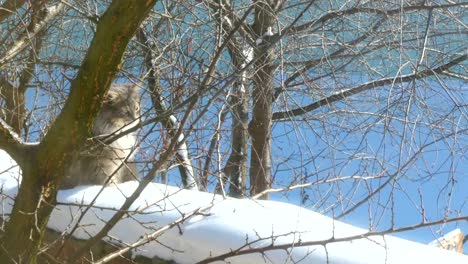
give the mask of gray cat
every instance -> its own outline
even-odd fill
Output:
[[[123,136],[108,144],[105,143],[106,136],[119,134],[138,125],[140,114],[140,104],[138,91],[138,87],[134,85],[122,84],[117,85],[112,85],[106,96],[102,107],[95,121],[92,131],[94,140],[76,155],[71,165],[69,170],[62,183],[62,188],[70,188],[80,185],[90,185],[88,184],[102,185],[106,183],[120,183],[126,181],[135,179],[137,174],[135,167],[132,163],[128,164],[124,161],[132,157],[132,150],[136,144],[135,132]]]

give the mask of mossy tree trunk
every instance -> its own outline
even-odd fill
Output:
[[[94,38],[90,46],[76,78],[71,85],[71,92],[62,111],[43,140],[39,145],[31,146],[24,145],[14,132],[12,128],[2,123],[0,127],[1,137],[0,146],[17,160],[23,171],[23,178],[12,212],[1,241],[0,263],[36,263],[37,256],[43,237],[48,218],[55,204],[61,177],[65,171],[74,150],[85,141],[90,134],[92,124],[101,106],[104,96],[115,76],[127,45],[144,18],[154,5],[156,0],[144,1],[113,1],[107,10],[99,20]]]

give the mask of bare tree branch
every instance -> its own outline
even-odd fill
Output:
[[[149,45],[148,49],[146,50],[145,61],[145,65],[149,72],[148,87],[151,92],[152,104],[159,116],[167,112],[167,108],[163,99],[161,86],[159,82],[160,80],[159,75],[160,73],[158,67],[159,61],[155,61],[159,54],[154,54],[158,48],[153,45],[150,45],[143,29],[141,29],[137,35],[138,39],[143,43]],[[181,134],[180,144],[175,154],[175,157],[178,163],[179,170],[184,187],[188,189],[194,189],[198,190],[198,185],[196,181],[192,163],[189,156],[187,143],[182,141],[185,134]],[[174,135],[178,129],[179,124],[177,118],[173,115],[162,117],[162,123],[170,135]]]
[[[238,17],[233,11],[231,3],[225,0],[219,2],[210,0],[208,1],[204,1],[211,9],[215,11],[219,21],[221,13],[224,17],[220,19],[224,20],[228,27],[232,28],[235,25],[240,25],[238,31],[241,35],[249,44],[254,45],[255,43],[255,34],[251,26],[246,23],[242,23],[243,19]],[[225,32],[231,32],[230,31]]]
[[[434,221],[421,223],[400,228],[392,228],[381,231],[369,232],[362,234],[351,236],[337,238],[333,237],[329,239],[317,241],[299,241],[292,243],[275,245],[273,244],[261,247],[254,247],[250,245],[254,243],[248,243],[240,248],[234,249],[227,253],[213,257],[211,257],[196,263],[199,264],[205,264],[224,260],[230,257],[264,252],[274,250],[287,250],[298,247],[305,246],[323,245],[324,246],[333,243],[344,242],[376,236],[381,236],[403,232],[421,228],[454,222],[463,221],[468,221],[468,216],[461,216],[448,219],[442,219]],[[262,240],[261,238],[253,242],[256,242]],[[273,239],[271,238],[263,238],[266,239]]]
[[[327,97],[306,106],[286,111],[273,113],[273,120],[277,120],[288,119],[293,117],[302,115],[324,106],[329,105],[335,102],[346,98],[361,92],[383,86],[393,84],[406,82],[421,79],[433,75],[442,73],[448,69],[452,67],[457,65],[467,59],[468,55],[463,55],[445,64],[434,69],[428,69],[415,74],[405,75],[400,77],[390,78],[383,79],[366,83],[353,88],[343,90],[335,93]]]
[[[384,22],[388,18],[384,17],[384,18],[377,20],[374,25],[361,35],[354,39],[347,42],[343,44],[343,47],[335,51],[328,56],[328,60],[330,60],[338,57],[345,52],[349,50],[349,48],[355,46],[365,40],[375,32]],[[285,80],[284,85],[287,86],[294,80],[302,74],[303,74],[312,68],[318,66],[325,61],[321,58],[320,59],[316,59],[304,62],[302,68],[293,73]],[[277,98],[281,89],[280,89],[275,92],[274,98]],[[356,59],[358,57],[353,54],[352,59]],[[359,54],[363,54],[365,52],[364,50]]]
[[[42,36],[45,31],[41,31],[36,34],[36,36],[29,39],[31,46],[27,60],[25,62],[25,66],[21,71],[20,76],[18,79],[18,85],[13,85],[8,81],[6,76],[0,76],[0,93],[5,103],[5,111],[4,115],[5,121],[9,123],[16,133],[21,136],[21,133],[24,126],[24,122],[26,115],[26,107],[25,103],[27,86],[33,76],[37,54],[39,53],[42,46]],[[28,31],[33,31],[39,22],[40,24],[48,14],[48,9],[42,4],[39,2],[33,5],[32,8],[31,20],[27,28],[26,35]]]
[[[337,219],[339,219],[360,207],[361,206],[375,195],[377,194],[398,176],[401,172],[406,167],[417,158],[417,154],[422,152],[428,147],[436,143],[445,139],[450,136],[456,133],[452,133],[453,134],[445,135],[431,142],[427,143],[420,147],[412,157],[408,159],[405,163],[400,165],[396,171],[389,175],[387,179],[365,197],[359,201],[354,202],[353,206],[335,217]],[[468,129],[464,129],[458,132],[457,130],[456,134],[461,133],[468,131]]]
[[[19,163],[17,164],[23,165],[28,155],[25,150],[31,151],[31,146],[38,146],[35,144],[26,144],[21,138],[14,130],[11,126],[10,126],[0,117],[0,148],[4,150],[12,157]]]
[[[0,8],[0,22],[1,22],[7,18],[12,14],[25,3],[25,0],[6,0],[2,5]]]
[[[94,262],[94,264],[102,264],[106,263],[115,258],[120,256],[133,249],[155,240],[165,232],[183,223],[187,220],[195,216],[202,214],[206,210],[214,205],[210,205],[205,207],[196,209],[189,213],[183,215],[178,219],[173,222],[166,225],[162,227],[157,230],[134,243],[113,252]]]
[[[398,14],[401,12],[414,11],[423,10],[446,9],[454,7],[461,7],[468,6],[467,1],[462,3],[457,3],[441,5],[422,5],[406,6],[399,8],[389,10],[372,8],[358,7],[345,10],[341,11],[336,11],[330,12],[315,20],[286,30],[286,34],[292,34],[326,22],[326,21],[337,18],[355,14],[360,13],[374,14],[378,14],[386,16],[390,16]]]
[[[6,53],[0,56],[0,69],[13,58],[20,53],[24,49],[29,46],[29,40],[33,38],[40,32],[45,29],[46,25],[52,20],[60,13],[64,6],[62,3],[57,4],[57,5],[47,8],[47,14],[42,20],[35,23],[33,28],[28,30],[21,39],[17,40]]]
[[[340,177],[334,178],[327,178],[312,182],[301,184],[294,185],[282,188],[271,188],[263,191],[249,198],[253,199],[257,199],[264,195],[266,193],[273,193],[284,192],[293,190],[301,188],[303,188],[326,183],[332,183],[340,181],[352,180],[365,181],[371,180],[378,179],[382,178],[382,172],[381,174],[374,176],[356,176],[358,175]]]

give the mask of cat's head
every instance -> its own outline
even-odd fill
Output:
[[[124,127],[128,128],[137,125],[140,115],[140,99],[138,86],[131,84],[113,84],[104,98],[104,102],[99,114],[95,122],[94,130],[95,134],[108,134],[112,133],[116,130]]]
[[[111,86],[110,90],[109,90],[104,99],[104,104],[101,111],[111,111],[115,117],[131,120],[137,119],[140,115],[140,109],[139,90],[138,86],[131,84],[116,84]]]

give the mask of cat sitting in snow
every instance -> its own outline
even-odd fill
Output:
[[[105,97],[103,105],[96,119],[92,130],[93,136],[93,141],[77,153],[62,183],[62,188],[70,188],[80,185],[89,185],[91,184],[102,185],[106,183],[119,183],[135,179],[137,174],[134,164],[124,161],[130,159],[136,143],[135,133],[131,133],[120,137],[112,142],[105,142],[109,135],[117,135],[138,125],[140,114],[140,104],[138,91],[138,87],[134,85],[122,84],[113,84]]]

